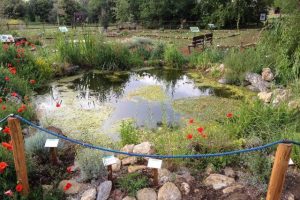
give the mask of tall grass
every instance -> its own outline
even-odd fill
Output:
[[[180,53],[174,45],[170,45],[166,47],[164,54],[164,59],[167,66],[174,68],[182,68],[183,66],[187,61],[184,56]]]
[[[218,63],[223,62],[224,57],[226,53],[225,51],[216,49],[214,48],[208,48],[201,52],[193,53],[189,58],[189,64],[200,69],[206,69],[211,67],[215,64]]]

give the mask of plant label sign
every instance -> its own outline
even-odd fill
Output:
[[[151,157],[148,161],[148,166],[147,167],[149,168],[160,169],[162,165],[162,160],[156,159],[152,159]]]
[[[292,159],[290,159],[288,165],[290,166],[294,165],[294,163]]]
[[[58,147],[59,139],[47,139],[45,145],[45,147],[51,147],[49,148]]]
[[[266,17],[266,13],[261,13],[260,16],[260,21],[266,21],[267,15]]]
[[[112,165],[117,163],[117,161],[115,157],[113,156],[106,156],[102,158],[104,166],[107,166]]]
[[[194,33],[196,33],[200,32],[200,29],[197,27],[190,27],[190,31]]]
[[[68,30],[66,26],[63,26],[59,27],[60,32],[64,33],[67,32],[68,32]]]

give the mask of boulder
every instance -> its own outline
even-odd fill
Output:
[[[117,189],[115,189],[112,193],[110,199],[117,200],[122,200],[124,196],[124,194],[121,190]]]
[[[284,89],[275,89],[273,92],[274,97],[272,103],[275,105],[288,101],[288,100],[291,96],[291,94],[290,90]]]
[[[263,68],[262,73],[262,79],[266,81],[270,81],[269,82],[273,80],[274,80],[274,75],[271,70],[270,68]]]
[[[107,200],[109,198],[112,187],[112,182],[110,181],[106,181],[104,182],[103,182],[99,185],[97,189],[98,191],[97,200]]]
[[[227,167],[224,169],[224,173],[226,176],[234,178],[235,177],[235,173],[233,169],[231,167]]]
[[[121,160],[118,158],[116,158],[116,164],[113,164],[112,166],[112,170],[113,172],[117,172],[120,171],[121,167]]]
[[[271,92],[261,92],[259,93],[258,94],[258,98],[264,102],[265,103],[270,103],[272,98],[273,93]]]
[[[62,190],[66,194],[77,194],[80,190],[82,186],[83,185],[79,183],[75,180],[62,180],[59,184],[58,189]],[[69,183],[71,184],[71,187],[69,189],[65,190],[64,190],[65,186]]]
[[[136,163],[137,162],[137,158],[135,157],[126,157],[128,158],[124,158],[122,161],[122,165],[127,165],[131,164],[131,165]]]
[[[195,181],[195,178],[192,176],[191,175],[187,168],[182,168],[177,172],[176,177],[176,182],[186,182],[190,184]]]
[[[235,180],[232,178],[228,177],[224,175],[218,174],[211,174],[204,180],[204,184],[207,186],[211,186],[216,190],[231,186],[231,185],[235,183]]]
[[[157,195],[155,191],[151,188],[146,188],[139,190],[137,193],[137,200],[155,200],[157,199]]]
[[[158,194],[158,200],[181,200],[182,198],[181,192],[180,191],[176,186],[175,184],[171,182],[167,182],[159,189]]]
[[[167,169],[163,168],[158,170],[158,174],[159,184],[163,185],[164,184],[167,182],[173,181],[172,180],[172,175],[173,177],[172,173]]]
[[[145,154],[149,155],[154,153],[155,152],[154,149],[153,145],[149,142],[144,142],[140,144],[134,146],[133,153],[141,154]]]
[[[132,173],[137,171],[140,170],[145,169],[148,167],[144,165],[135,165],[133,166],[129,166],[128,169],[128,173]]]
[[[133,150],[135,145],[133,144],[127,144],[129,145],[126,145],[120,150],[128,153],[133,153]]]
[[[190,185],[188,183],[184,182],[182,184],[181,182],[180,189],[183,193],[183,194],[188,195],[190,192]]]
[[[251,83],[251,85],[258,89],[261,92],[267,92],[271,86],[272,85],[268,82],[263,80],[261,75],[254,73],[249,73],[251,72],[247,73],[246,72],[245,79],[245,80]]]
[[[244,187],[242,185],[238,184],[236,185],[234,185],[226,188],[222,190],[223,194],[228,194],[233,192],[238,189],[242,189]]]
[[[96,196],[97,192],[95,188],[91,188],[91,189],[86,190],[82,195],[80,200],[95,200],[96,198]]]

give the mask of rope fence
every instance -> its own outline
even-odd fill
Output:
[[[0,124],[6,121],[9,117],[14,117],[18,119],[24,123],[36,129],[51,135],[64,140],[87,148],[118,154],[121,154],[129,156],[144,157],[153,158],[168,159],[189,158],[194,158],[192,159],[201,158],[218,157],[234,155],[247,153],[264,150],[265,149],[270,148],[279,144],[294,144],[300,146],[300,142],[289,140],[281,140],[270,143],[264,145],[251,148],[244,149],[225,152],[215,153],[204,154],[182,155],[160,155],[156,154],[152,155],[144,154],[130,153],[122,151],[116,150],[111,149],[100,146],[95,146],[95,145],[82,142],[82,141],[71,138],[65,137],[67,136],[60,135],[54,132],[41,127],[18,115],[11,114],[4,118],[0,120]]]

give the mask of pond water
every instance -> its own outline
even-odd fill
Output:
[[[160,125],[162,121],[166,122],[171,125],[178,124],[181,120],[182,114],[176,112],[172,106],[172,102],[178,99],[217,95],[225,95],[208,87],[197,87],[192,79],[189,78],[183,71],[173,70],[147,70],[149,71],[108,73],[98,72],[88,72],[81,75],[62,79],[51,83],[49,89],[44,94],[36,95],[35,102],[41,119],[50,124],[56,121],[59,128],[66,120],[66,126],[78,126],[86,121],[88,129],[110,135],[118,135],[118,130],[114,127],[124,119],[134,119],[138,127],[144,127],[154,128]],[[94,118],[89,120],[83,118]],[[67,131],[74,131],[73,128]],[[55,106],[59,103],[60,107]]]

